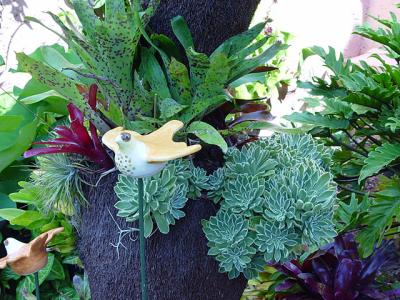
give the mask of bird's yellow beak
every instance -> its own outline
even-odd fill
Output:
[[[117,127],[105,133],[102,138],[102,142],[110,149],[115,152],[119,150],[119,147],[117,141],[116,142],[118,135],[119,137],[123,130],[123,127]]]

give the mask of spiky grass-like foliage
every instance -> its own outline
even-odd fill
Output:
[[[31,179],[38,192],[38,202],[43,211],[55,210],[71,216],[75,214],[75,207],[78,205],[84,205],[87,203],[82,188],[84,183],[79,170],[85,167],[77,163],[73,162],[70,157],[63,154],[57,154],[55,155],[38,157],[37,169],[32,172]]]

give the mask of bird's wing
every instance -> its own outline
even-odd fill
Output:
[[[8,257],[7,256],[0,259],[0,269],[5,269],[7,266],[7,261]]]
[[[173,139],[174,134],[182,128],[184,124],[180,121],[176,120],[172,120],[163,125],[162,127],[151,133],[147,135],[140,136],[140,140],[146,143],[148,142],[152,143],[155,142],[163,144],[164,143],[168,143],[172,141]]]
[[[193,154],[201,149],[200,145],[187,146],[185,142],[174,142],[173,140],[174,134],[178,131],[183,127],[183,122],[176,120],[172,120],[163,125],[162,127],[152,133],[148,135],[139,135],[134,138],[144,143],[147,147],[148,151],[147,155],[148,155],[147,161],[151,163],[160,162],[164,162]]]
[[[187,156],[197,152],[201,149],[200,145],[187,146],[186,143],[181,143],[171,142],[168,144],[156,145],[148,144],[148,158],[147,160],[149,163],[164,162]]]
[[[46,247],[47,245],[51,240],[54,236],[62,232],[63,230],[64,232],[64,228],[62,227],[57,227],[59,228],[55,228],[46,232],[48,235],[47,234]]]
[[[45,232],[37,237],[28,244],[29,245],[30,253],[35,253],[44,251],[47,245],[48,236],[48,232]]]

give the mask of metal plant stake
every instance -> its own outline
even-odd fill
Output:
[[[39,280],[39,272],[35,272],[34,274],[35,284],[35,290],[36,300],[40,300],[40,295]]]
[[[140,252],[141,288],[141,300],[147,300],[148,296],[147,289],[146,266],[144,226],[144,184],[143,179],[154,175],[161,171],[166,165],[168,161],[187,156],[193,154],[201,149],[201,145],[195,145],[189,146],[182,142],[174,142],[173,139],[174,134],[183,127],[183,122],[176,120],[172,120],[165,124],[157,130],[147,135],[142,135],[133,131],[125,130],[121,127],[116,128],[109,131],[102,138],[103,143],[115,153],[115,164],[117,169],[123,174],[137,179],[138,195],[139,220]]]
[[[141,290],[142,300],[146,300],[148,299],[146,271],[146,257],[145,253],[146,243],[144,235],[144,196],[143,198],[144,192],[144,188],[143,179],[139,177],[138,182],[138,192],[139,214],[139,224],[140,246],[140,259],[141,281]]]

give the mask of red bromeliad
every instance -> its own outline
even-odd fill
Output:
[[[60,153],[75,154],[81,155],[105,169],[113,168],[113,163],[100,141],[95,126],[90,121],[89,132],[84,125],[84,118],[83,114],[74,104],[70,103],[67,107],[69,112],[70,120],[70,129],[66,126],[57,126],[54,130],[59,137],[52,140],[40,142],[35,142],[36,145],[48,145],[50,147],[30,149],[23,154],[25,158],[41,155]],[[89,92],[89,104],[93,110],[96,110],[97,94],[97,85],[91,85]]]

